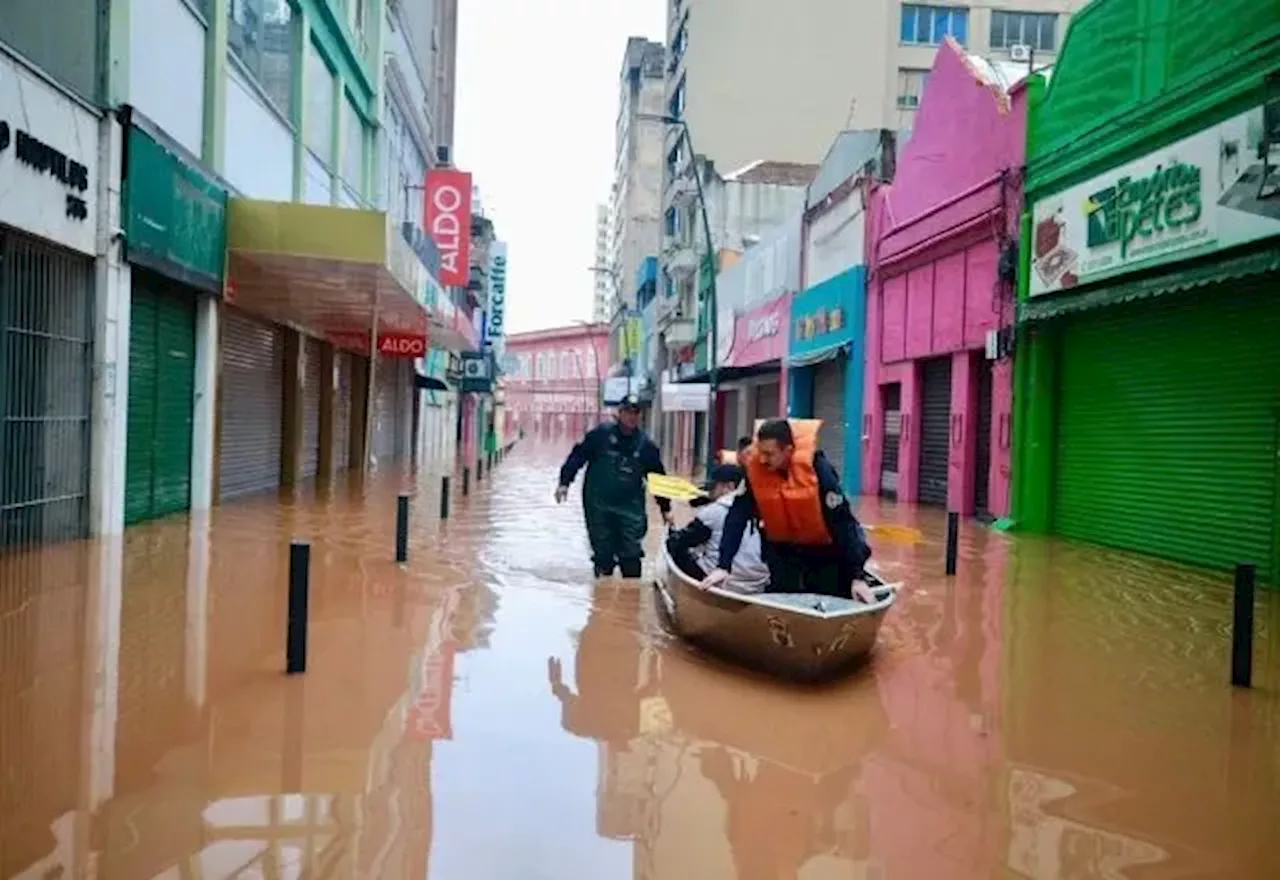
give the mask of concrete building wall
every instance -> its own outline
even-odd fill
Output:
[[[594,230],[594,261],[591,269],[594,273],[594,287],[592,311],[592,319],[596,322],[607,321],[613,310],[613,279],[609,276],[613,270],[609,260],[610,250],[610,211],[607,205],[597,205]]]

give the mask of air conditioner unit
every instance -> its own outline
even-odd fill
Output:
[[[1015,62],[1027,63],[1031,61],[1032,55],[1032,50],[1030,46],[1025,44],[1012,44],[1009,48],[1010,59]]]
[[[488,377],[487,360],[480,358],[472,358],[463,361],[463,374],[465,378],[472,379],[484,379]]]

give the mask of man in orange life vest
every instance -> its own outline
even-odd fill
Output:
[[[771,592],[807,592],[853,597],[869,603],[876,601],[865,580],[865,565],[872,553],[843,493],[838,474],[816,445],[821,421],[773,419],[761,424],[745,462],[746,480],[725,521],[717,568],[702,581],[704,589],[725,582],[749,520],[760,519],[764,558],[771,571]]]

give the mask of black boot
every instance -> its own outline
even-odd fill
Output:
[[[596,578],[612,577],[614,570],[614,566],[611,564],[607,566],[596,563],[594,566],[594,574]]]
[[[640,559],[626,559],[619,562],[621,573],[623,578],[637,579],[641,577],[642,571],[642,564]]]

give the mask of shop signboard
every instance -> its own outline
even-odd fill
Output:
[[[98,162],[98,119],[0,51],[0,223],[31,233],[87,255],[96,253]]]
[[[440,282],[446,286],[466,287],[470,272],[470,235],[472,188],[471,174],[453,168],[437,168],[427,172],[425,182],[424,209],[424,225],[440,252]]]
[[[413,359],[425,357],[428,350],[428,337],[420,334],[393,332],[381,332],[378,338],[378,353],[381,358],[402,358]],[[344,331],[329,335],[330,342],[337,346],[366,356],[369,350],[370,334],[360,331]]]
[[[790,335],[788,358],[793,364],[816,360],[854,341],[856,322],[855,310],[862,308],[865,301],[865,267],[856,266],[851,269],[804,291],[793,299],[791,307]]]
[[[505,290],[507,267],[507,247],[504,242],[496,241],[490,247],[489,294],[485,335],[485,343],[492,352],[495,364],[505,365]]]
[[[1032,270],[1028,285],[1030,296],[1050,294],[1107,278],[1280,235],[1280,99],[1275,99],[1110,171],[1034,203]]]
[[[709,409],[710,393],[710,386],[706,383],[667,383],[662,386],[661,392],[662,410],[666,412],[705,412]]]
[[[727,367],[746,367],[781,359],[786,355],[788,347],[788,330],[792,299],[791,294],[785,294],[738,317],[733,323],[733,339],[730,350],[721,365]]]

